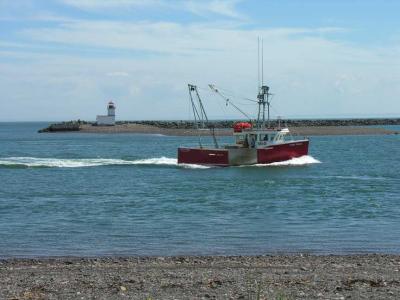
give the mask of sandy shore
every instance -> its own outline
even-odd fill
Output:
[[[396,255],[311,256],[295,255],[297,256],[208,257],[98,258],[21,259],[0,261],[0,299],[283,299],[400,299],[400,256]]]
[[[201,130],[169,128],[162,128],[150,125],[136,124],[122,124],[114,126],[93,126],[89,124],[81,125],[81,129],[80,132],[87,133],[132,133],[155,134],[160,134],[174,136],[194,136],[199,134],[206,135],[210,134],[210,130]],[[311,126],[309,127],[291,127],[290,129],[293,135],[306,136],[329,135],[370,135],[395,134],[398,132],[391,130],[389,130],[382,128],[355,126]],[[225,129],[216,129],[215,131],[217,136],[228,136],[232,135],[232,128],[227,128]]]

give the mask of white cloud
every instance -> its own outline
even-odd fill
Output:
[[[243,0],[58,0],[65,4],[76,7],[83,10],[91,10],[102,11],[111,9],[118,10],[124,10],[128,8],[138,8],[149,7],[163,9],[181,10],[190,12],[197,15],[206,16],[210,13],[233,18],[243,18],[243,15],[236,10],[236,5]]]
[[[237,0],[223,0],[201,1],[197,1],[191,0],[193,1],[183,1],[182,5],[184,6],[186,10],[198,15],[205,15],[210,13],[222,15],[234,18],[244,18],[244,16],[236,10],[236,5],[241,1]]]
[[[264,36],[265,62],[265,80],[276,95],[273,101],[273,114],[286,116],[364,114],[400,112],[397,99],[400,94],[400,65],[398,51],[391,49],[375,49],[346,44],[328,39],[324,32],[343,29],[302,28],[242,29],[231,24],[205,23],[185,25],[163,22],[135,22],[74,21],[64,23],[59,27],[24,30],[19,37],[25,40],[25,50],[0,52],[0,61],[9,61],[0,65],[0,87],[5,98],[10,99],[0,113],[0,119],[10,116],[21,107],[27,107],[25,114],[31,113],[33,105],[44,108],[36,110],[36,119],[93,119],[96,113],[103,110],[104,102],[111,97],[118,103],[118,114],[121,119],[145,119],[188,118],[187,83],[193,83],[203,87],[210,83],[233,90],[236,94],[255,97],[257,81],[257,36]],[[218,98],[211,97],[209,92],[201,90],[210,116],[216,118],[240,116],[230,109],[224,114],[225,107]],[[29,52],[29,42],[34,45],[41,45],[41,51]],[[67,52],[63,54],[49,50],[61,46]],[[251,107],[243,106],[245,111],[252,113]],[[80,49],[80,52],[68,52],[68,49]],[[28,116],[18,115],[24,120]]]
[[[257,88],[257,36],[264,37],[265,60],[265,81],[276,95],[273,101],[273,113],[284,116],[327,115],[390,113],[400,113],[398,101],[400,94],[400,47],[386,45],[382,49],[340,42],[338,38],[330,40],[330,34],[344,32],[348,29],[333,27],[301,28],[250,28],[241,26],[244,17],[238,9],[239,1],[231,0],[170,0],[58,0],[80,9],[102,11],[124,11],[135,8],[181,10],[208,17],[209,22],[181,24],[177,22],[154,21],[107,21],[99,19],[85,20],[75,19],[71,16],[59,16],[50,12],[40,12],[34,9],[33,1],[27,1],[26,10],[22,16],[28,20],[51,21],[20,29],[10,39],[0,42],[0,88],[2,92],[0,119],[14,117],[22,120],[33,119],[93,119],[96,114],[104,110],[104,102],[111,98],[115,99],[118,105],[118,116],[123,119],[147,119],[188,118],[187,83],[193,83],[203,87],[210,83],[232,90],[237,94],[254,98]],[[208,92],[201,89],[210,117],[219,118],[239,116],[233,111],[228,109]],[[15,14],[8,12],[0,17],[13,18]],[[249,106],[243,106],[244,111],[253,112]],[[12,12],[17,11],[17,5],[12,4]],[[217,18],[223,15],[230,18]]]
[[[59,0],[68,5],[74,6],[81,9],[87,9],[91,10],[106,9],[114,8],[123,9],[129,7],[148,6],[159,5],[164,2],[161,0]]]
[[[167,54],[190,54],[202,52],[229,51],[253,51],[258,36],[264,36],[265,47],[275,47],[275,43],[288,40],[297,41],[308,40],[311,44],[316,41],[323,41],[325,45],[331,43],[320,34],[326,29],[322,28],[311,29],[307,28],[278,28],[258,30],[245,30],[238,28],[232,23],[194,23],[187,25],[170,22],[128,22],[106,21],[75,21],[62,23],[59,27],[26,29],[21,32],[22,36],[35,41],[57,43],[78,46],[86,46],[103,48],[148,51]],[[335,29],[329,28],[329,33]],[[338,27],[338,31],[343,30]]]

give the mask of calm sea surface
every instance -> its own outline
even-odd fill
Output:
[[[311,137],[310,156],[275,165],[263,166],[216,168],[202,168],[198,166],[176,166],[176,148],[181,145],[196,145],[196,137],[170,137],[157,135],[64,133],[60,134],[37,134],[37,129],[44,127],[47,123],[0,123],[0,257],[61,256],[215,254],[219,255],[260,254],[303,252],[319,253],[360,253],[367,252],[400,253],[400,136],[333,136]],[[221,142],[231,140],[224,137]]]

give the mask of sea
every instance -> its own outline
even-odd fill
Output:
[[[31,123],[0,123],[0,258],[71,256],[161,256],[184,255],[252,255],[306,253],[319,254],[400,253],[400,135],[330,136],[310,136],[310,155],[283,162],[264,165],[229,167],[207,167],[196,165],[177,165],[177,146],[196,146],[199,138],[140,134],[37,133],[38,129],[46,127],[48,123]],[[229,137],[218,138],[221,144],[231,142]],[[202,143],[211,143],[211,139],[204,137]],[[399,130],[399,126],[386,127]]]

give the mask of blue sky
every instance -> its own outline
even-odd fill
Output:
[[[0,79],[1,99],[0,121],[95,119],[96,114],[104,113],[106,103],[112,98],[117,104],[117,117],[124,120],[147,119],[186,119],[190,117],[187,82],[199,85],[210,118],[240,118],[236,111],[226,106],[221,100],[206,89],[210,82],[238,97],[231,99],[253,116],[256,110],[238,96],[255,98],[257,91],[257,36],[264,37],[265,80],[274,94],[272,115],[287,117],[371,117],[400,116],[400,1],[288,0],[275,1],[229,0],[0,0]]]

